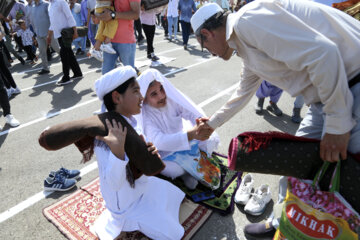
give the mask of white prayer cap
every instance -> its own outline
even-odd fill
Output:
[[[191,20],[191,25],[195,33],[202,24],[207,20],[214,15],[219,12],[223,12],[223,9],[216,3],[208,3],[198,9],[192,17]]]
[[[137,80],[139,84],[140,88],[140,91],[143,97],[145,98],[147,90],[151,82],[152,82],[155,80],[163,84],[165,80],[165,78],[159,71],[155,69],[150,68],[146,70],[138,77],[138,79]]]
[[[95,85],[95,91],[98,97],[102,102],[104,97],[107,93],[108,93],[114,90],[122,84],[131,78],[136,78],[137,76],[136,71],[130,66],[123,66],[125,67],[120,67],[112,70],[101,77],[100,79],[96,80]]]

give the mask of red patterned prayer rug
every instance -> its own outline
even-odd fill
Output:
[[[105,209],[103,199],[100,192],[99,180],[98,178],[64,199],[44,209],[43,212],[44,216],[60,230],[68,239],[75,240],[93,240],[97,237],[91,232],[90,228],[97,218]],[[213,211],[203,206],[194,203],[186,199],[180,206],[180,221],[185,229],[185,233],[183,239],[190,239],[194,234],[202,225]],[[134,239],[149,240],[146,236],[139,232],[123,232],[118,239],[129,240],[136,240]]]

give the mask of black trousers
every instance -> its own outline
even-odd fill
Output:
[[[165,35],[166,37],[168,34],[168,22],[166,17],[165,16],[161,16],[161,24],[164,29]]]
[[[148,56],[152,53],[154,52],[153,43],[155,31],[155,25],[152,25],[142,24],[142,27],[144,31],[146,37],[147,45],[147,52]]]
[[[3,116],[10,114],[10,105],[6,89],[5,90],[3,78],[2,74],[0,74],[0,105],[3,110]]]
[[[36,56],[33,52],[32,46],[30,45],[26,45],[28,46],[23,46],[23,48],[27,54],[27,59],[31,60],[32,62],[36,57]]]
[[[66,47],[63,42],[61,36],[58,40],[60,47],[60,56],[62,64],[62,68],[64,76],[65,77],[71,77],[69,76],[70,72],[70,68],[73,71],[74,75],[79,76],[77,75],[82,75],[82,73],[76,58],[71,48],[72,47]]]
[[[142,32],[142,25],[140,19],[140,18],[136,20],[134,20],[135,34],[137,38],[138,41],[143,39],[144,38]]]
[[[17,45],[18,45],[18,49],[21,50],[23,50],[23,46],[21,37],[16,35],[14,35],[14,39]]]
[[[16,88],[17,86],[4,60],[4,56],[2,50],[0,50],[0,73],[2,76],[4,85],[5,85],[7,89],[12,88],[10,87]]]

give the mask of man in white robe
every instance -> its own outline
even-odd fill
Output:
[[[107,120],[107,126],[109,130],[109,135],[105,137],[96,137],[94,150],[96,154],[98,163],[101,192],[105,202],[106,209],[96,221],[94,225],[93,229],[100,239],[115,239],[123,231],[140,231],[152,239],[181,239],[184,233],[184,229],[179,222],[179,211],[180,205],[184,197],[184,193],[178,188],[167,181],[155,177],[151,177],[143,175],[134,181],[136,186],[132,187],[127,180],[126,166],[128,162],[128,158],[124,149],[125,138],[127,130],[122,128],[121,124],[115,122],[111,123]],[[106,108],[110,111],[115,111],[121,114],[140,135],[142,129],[138,127],[136,119],[132,115],[140,113],[141,105],[143,98],[140,92],[138,84],[136,80],[136,71],[130,66],[115,69],[104,75],[95,82],[95,88],[97,95],[101,101],[104,101]],[[156,150],[154,146],[150,146],[151,151]]]
[[[155,69],[148,69],[141,74],[138,78],[141,93],[145,96],[141,117],[140,117],[145,135],[157,148],[166,166],[162,173],[164,175],[172,178],[181,177],[188,188],[194,189],[198,183],[198,179],[203,182],[202,175],[197,169],[199,164],[195,159],[200,159],[200,153],[199,148],[204,151],[210,156],[217,147],[219,143],[219,136],[215,133],[206,141],[201,141],[210,137],[210,133],[202,132],[203,135],[199,134],[196,119],[205,116],[204,112],[194,103],[171,84],[160,72]],[[174,156],[175,152],[183,152],[184,154]],[[209,183],[205,183],[212,187],[217,188]],[[184,125],[184,120],[188,121]]]

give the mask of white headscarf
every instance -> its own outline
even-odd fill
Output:
[[[173,85],[170,81],[161,74],[158,70],[150,68],[144,71],[137,79],[140,86],[140,91],[144,98],[146,97],[146,93],[149,87],[150,83],[155,80],[161,83],[165,91],[167,97],[187,110],[198,116],[206,116],[203,110],[199,107],[189,98],[176,88]],[[211,136],[209,140],[205,141],[199,143],[200,148],[210,154],[218,147],[220,141],[218,135],[215,131]],[[143,122],[143,118],[146,118],[144,111],[141,111],[141,113],[134,116],[137,120],[138,124],[144,129]]]
[[[103,99],[106,94],[114,90],[122,84],[128,80],[133,77],[136,78],[137,76],[136,71],[130,66],[126,66],[122,67],[116,68],[109,72],[105,74],[99,79],[95,81],[95,91],[99,99],[99,100],[103,102]]]

